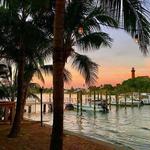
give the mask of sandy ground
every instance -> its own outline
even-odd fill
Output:
[[[51,126],[50,128],[47,124],[43,127],[41,127],[39,122],[29,121],[24,121],[22,124],[21,134],[16,138],[12,139],[11,138],[7,138],[7,133],[8,135],[11,126],[7,123],[0,123],[0,150],[49,150],[50,137],[51,131]],[[79,135],[66,131],[64,131],[64,139],[63,150],[129,150],[129,148],[122,146],[120,146],[105,142],[89,138]]]

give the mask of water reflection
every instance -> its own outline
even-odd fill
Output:
[[[140,108],[136,107],[128,107],[125,109],[124,107],[118,108],[112,105],[110,113],[95,113],[88,111],[90,112],[83,112],[82,116],[78,114],[74,111],[65,111],[64,116],[64,125],[65,129],[88,136],[95,137],[93,138],[109,141],[115,143],[121,143],[131,147],[135,149],[136,150],[150,150],[150,117],[149,119],[150,111],[150,106],[144,106]],[[51,114],[46,114],[42,116],[44,116],[44,120],[51,120],[47,123],[52,124],[52,119],[53,115]],[[31,116],[30,117],[27,113],[25,117],[29,117],[35,120],[40,120],[40,115],[36,114],[31,114]]]

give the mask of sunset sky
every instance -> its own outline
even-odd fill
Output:
[[[114,40],[114,41],[111,48],[102,48],[98,50],[92,52],[87,55],[91,57],[91,59],[100,65],[98,74],[99,78],[96,84],[97,85],[103,84],[107,84],[109,83],[114,85],[117,83],[121,83],[122,81],[127,79],[131,77],[131,67],[135,67],[136,72],[136,76],[139,76],[146,75],[150,76],[150,58],[149,53],[147,56],[143,56],[137,44],[128,34],[121,30],[113,30],[107,29],[109,34]],[[74,74],[73,78],[73,82],[69,84],[76,87],[80,86],[83,86],[84,82],[83,78],[79,77],[80,76],[76,73],[72,73]]]
[[[100,48],[99,50],[95,50],[88,53],[86,53],[90,58],[98,64],[100,65],[98,75],[99,78],[95,84],[96,85],[107,84],[111,84],[116,85],[114,84],[120,83],[124,80],[125,80],[131,77],[131,67],[135,67],[136,72],[136,76],[146,76],[144,75],[150,76],[150,55],[144,56],[143,55],[140,50],[136,42],[127,33],[122,30],[116,30],[108,29],[108,28],[104,30],[110,34],[110,35],[114,40],[111,48]],[[64,86],[68,88],[72,87],[83,87],[84,83],[83,77],[76,71],[72,69],[67,63],[66,68],[71,71],[72,75],[72,82]],[[52,77],[48,76],[50,77],[46,77],[45,83],[44,87],[52,87]]]
[[[123,81],[131,77],[131,68],[134,67],[136,71],[135,74],[137,76],[150,76],[150,55],[144,56],[141,52],[137,44],[134,39],[132,39],[130,35],[124,31],[119,29],[116,30],[108,28],[103,29],[105,32],[109,33],[110,37],[114,39],[111,48],[100,48],[99,50],[95,50],[88,53],[86,53],[93,61],[100,65],[99,69],[98,76],[99,77],[95,85],[98,86],[102,84],[110,84],[114,85]],[[72,74],[72,82],[69,83],[64,86],[68,88],[72,87],[83,87],[84,83],[83,77],[76,71],[74,70],[67,64],[66,67]],[[52,77],[48,76],[50,77],[46,77],[45,82],[45,87],[52,87]],[[147,3],[146,6],[149,11],[150,9],[150,4],[149,0],[144,1]],[[34,78],[34,81],[39,82],[38,80]],[[150,50],[150,46],[148,49]]]

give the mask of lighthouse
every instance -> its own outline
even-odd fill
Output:
[[[135,77],[135,71],[134,67],[132,67],[131,74],[131,78],[134,79]]]

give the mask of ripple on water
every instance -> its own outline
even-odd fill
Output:
[[[115,107],[112,107],[112,109],[109,113],[105,114],[101,113],[96,113],[96,115],[95,115],[91,112],[83,112],[83,116],[77,115],[76,111],[65,111],[64,116],[64,125],[65,129],[71,131],[82,134],[98,139],[108,141],[115,143],[119,143],[124,144],[133,148],[136,150],[150,150],[150,121],[149,117],[150,113],[150,106],[145,106],[140,108],[127,108],[126,111],[123,107],[117,111]],[[35,120],[40,120],[40,114],[25,114],[26,117],[31,118]],[[48,124],[52,124],[52,119],[53,115],[51,114],[45,114],[44,117],[45,120],[50,120]]]

